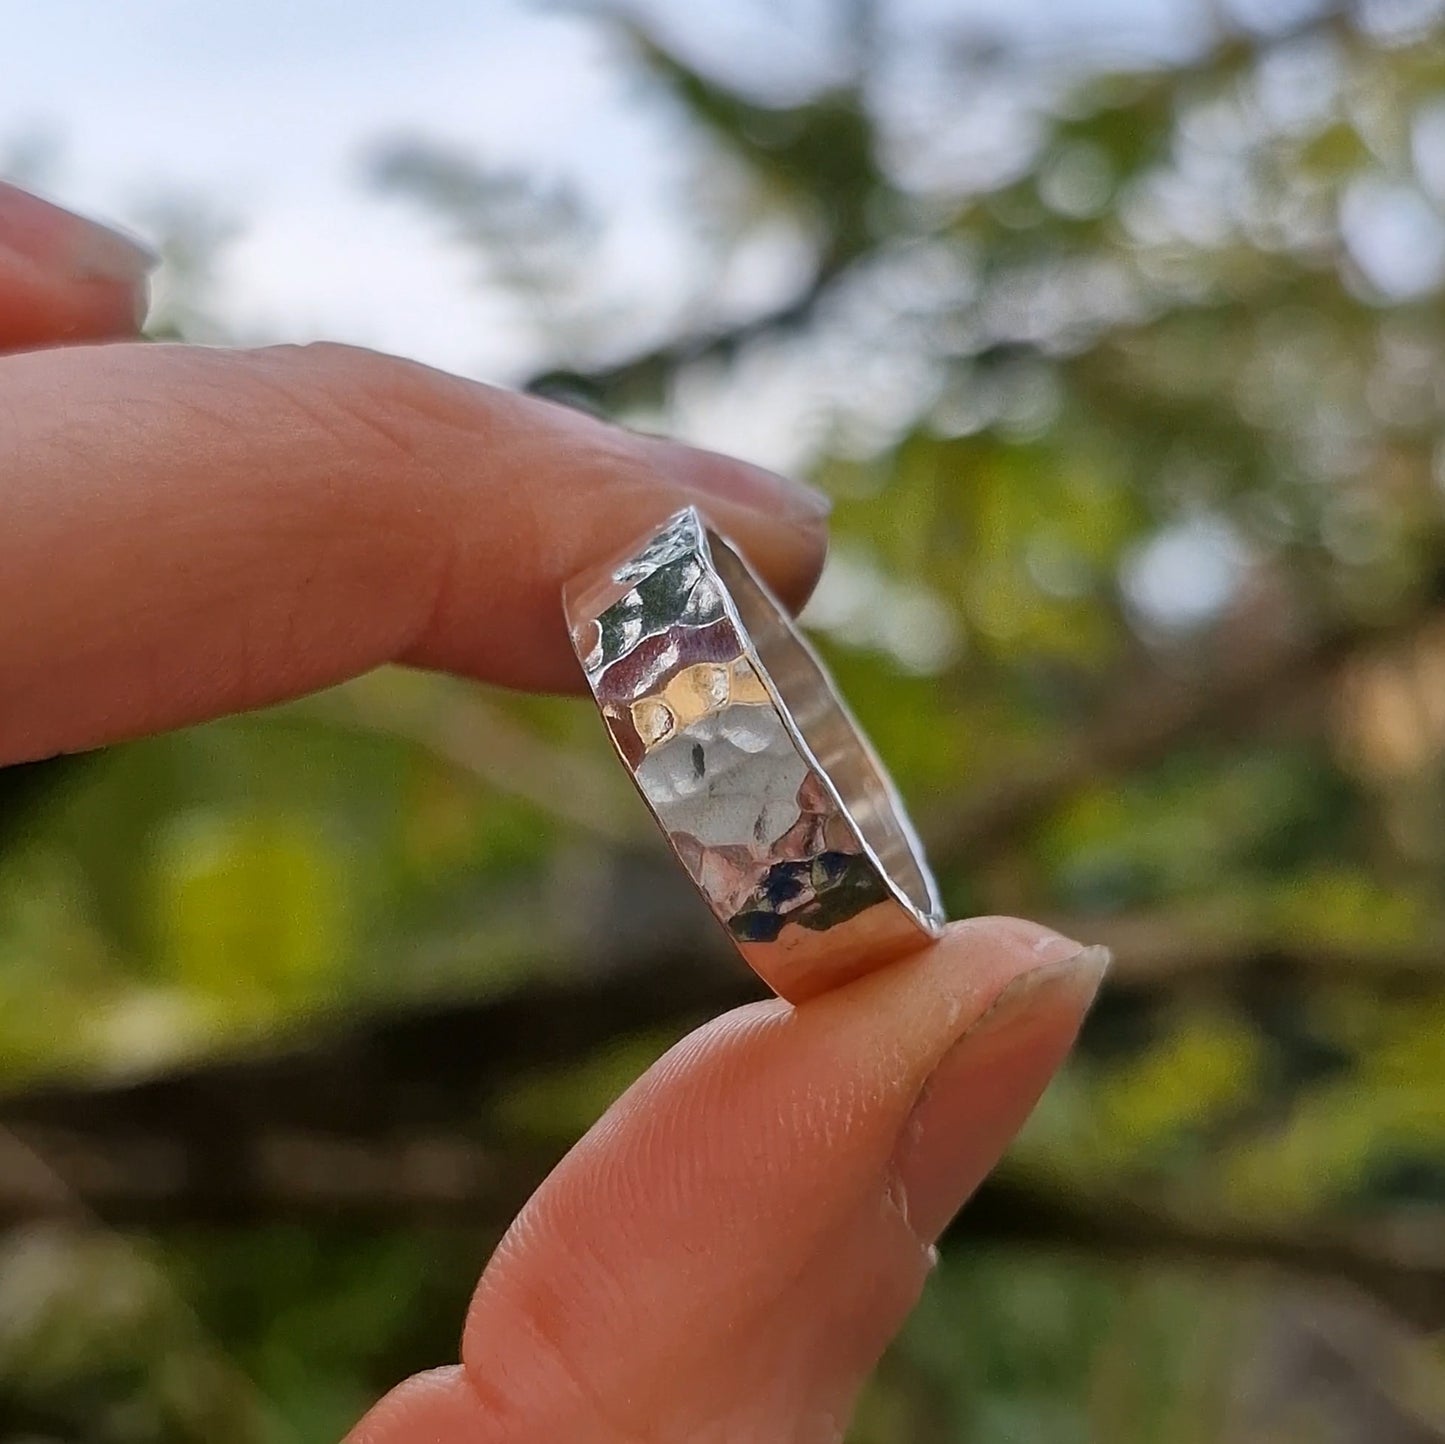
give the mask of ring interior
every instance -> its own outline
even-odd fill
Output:
[[[922,917],[933,918],[936,908],[932,887],[919,861],[910,828],[901,818],[893,791],[817,659],[794,631],[778,604],[765,592],[737,553],[719,535],[709,534],[714,564],[728,589],[761,663],[816,761],[836,789],[855,826],[888,875]]]

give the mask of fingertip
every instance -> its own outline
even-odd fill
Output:
[[[0,239],[0,352],[134,338],[146,313],[148,290],[144,280],[131,283],[99,279],[79,280],[51,274],[24,257],[8,252]]]
[[[492,443],[506,450],[505,467],[524,479],[514,490],[510,515],[492,507],[479,527],[477,498],[462,467],[442,493],[451,555],[446,592],[406,659],[439,669],[485,676],[525,690],[571,692],[586,690],[567,632],[562,601],[564,588],[582,573],[637,542],[686,505],[696,505],[718,531],[735,543],[785,606],[794,613],[805,604],[820,577],[827,550],[826,511],[807,488],[741,461],[662,438],[636,433],[550,401],[458,381],[463,408],[484,404],[493,411]],[[524,579],[513,595],[529,616],[504,642],[476,623],[496,585],[499,542]],[[498,676],[497,656],[505,654],[505,670]]]
[[[988,1006],[964,1028],[928,1077],[900,1137],[893,1167],[901,1202],[911,1227],[924,1245],[932,1245],[1006,1149],[1029,1116],[1070,1050],[1110,963],[1108,949],[1090,947],[1039,963],[1014,974]]]
[[[148,275],[158,261],[156,254],[133,237],[60,208],[16,186],[0,181],[0,348],[19,349],[34,346],[123,338],[134,335],[144,315]]]
[[[945,928],[939,945],[973,954],[986,950],[996,954],[1001,961],[1020,970],[1027,970],[1073,956],[1082,949],[1081,943],[1042,924],[1026,919],[1003,915],[981,915],[951,922]]]
[[[343,1444],[482,1444],[491,1436],[480,1403],[461,1366],[456,1364],[412,1376],[388,1392],[348,1433]]]
[[[993,1000],[1018,977],[1079,952],[1082,945],[1038,923],[1006,916],[980,916],[950,922],[934,941],[828,992],[819,994],[798,1005],[800,1012],[814,1019],[823,1033],[845,1027],[891,1028],[903,1035],[909,1046],[899,1055],[926,1066],[930,1048],[941,1050],[988,1008]]]
[[[740,548],[790,614],[796,615],[801,612],[815,590],[822,573],[828,550],[828,528],[823,518],[791,520],[786,527],[779,527],[768,518],[755,514],[743,519],[731,529],[722,524],[722,529]]]
[[[540,1435],[597,1407],[639,1427],[694,1419],[699,1408],[732,1421],[741,1438],[768,1390],[781,1411],[841,1410],[912,1304],[929,1266],[931,1237],[987,1171],[1037,1097],[1075,1032],[1094,960],[1069,939],[1021,919],[983,918],[955,924],[931,947],[797,1007],[773,999],[719,1018],[681,1042],[621,1098],[533,1198],[481,1280],[464,1333],[463,1359],[492,1416],[529,1420]],[[752,1397],[739,1401],[731,1386],[741,1370],[757,1381]],[[1011,998],[1018,1022],[1006,1028]],[[1031,991],[1027,979],[1054,980]]]
[[[648,435],[641,438],[657,457],[659,466],[692,491],[750,508],[761,515],[791,523],[822,525],[833,509],[830,496],[810,484],[735,457],[668,438]]]
[[[678,488],[731,540],[738,544],[778,597],[792,612],[800,611],[818,582],[826,555],[831,498],[811,485],[729,455],[650,435],[640,439],[661,475]]]

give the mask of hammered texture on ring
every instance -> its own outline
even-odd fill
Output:
[[[574,581],[564,598],[573,642],[617,750],[686,869],[747,961],[776,992],[796,1002],[872,969],[936,936],[942,915],[934,884],[896,793],[815,655],[737,549],[688,507],[628,551]]]

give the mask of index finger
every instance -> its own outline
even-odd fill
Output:
[[[353,348],[328,345],[241,351],[120,343],[0,358],[0,607],[0,762],[86,747],[288,698],[396,659],[531,689],[572,690],[580,679],[562,621],[559,589],[572,573],[686,502],[697,501],[743,546],[785,601],[798,604],[809,592],[823,559],[825,506],[807,490],[738,461],[612,427],[566,408]]]
[[[137,333],[147,303],[147,277],[158,257],[130,237],[53,205],[17,187],[0,180],[0,350],[129,337]]]

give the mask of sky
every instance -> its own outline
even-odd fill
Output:
[[[618,298],[667,294],[686,283],[674,231],[679,181],[678,139],[664,104],[642,93],[600,26],[558,6],[510,0],[246,0],[0,0],[0,153],[36,137],[56,144],[45,187],[57,201],[143,229],[148,206],[171,195],[201,198],[240,227],[223,256],[219,290],[229,328],[254,340],[329,338],[375,346],[473,375],[508,379],[527,366],[527,339],[504,301],[477,285],[476,262],[445,237],[437,222],[366,188],[363,159],[379,139],[400,134],[434,137],[482,157],[570,180],[602,202],[609,222],[595,262]],[[737,56],[761,94],[796,92],[835,70],[840,60],[821,39],[840,7],[825,0],[654,1],[648,13],[690,54]],[[889,14],[941,17],[1048,54],[1088,45],[1127,56],[1154,53],[1180,42],[1183,0],[891,0]]]

